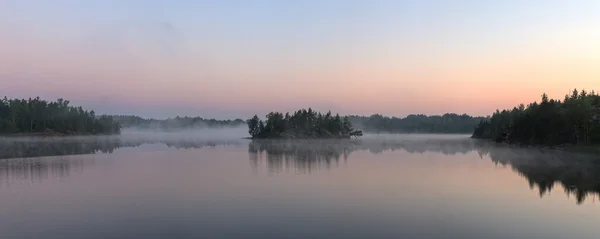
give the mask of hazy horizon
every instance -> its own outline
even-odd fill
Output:
[[[44,1],[8,0],[0,3],[0,95],[12,98],[40,97],[49,100],[63,98],[99,113],[137,115],[146,118],[165,118],[184,115],[218,119],[247,118],[255,114],[262,115],[270,111],[292,111],[303,108],[357,115],[378,114],[403,117],[409,114],[439,115],[451,113],[487,116],[493,111],[539,100],[542,93],[560,99],[572,89],[598,90],[600,51],[600,2],[596,1],[424,1],[313,1],[291,2],[269,1],[140,1],[92,0],[83,2],[71,0]]]

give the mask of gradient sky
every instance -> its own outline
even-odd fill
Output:
[[[177,115],[188,115],[223,118],[242,117],[274,111],[286,111],[307,107],[349,114],[378,114],[402,116],[412,113],[439,114],[450,112],[486,115],[498,108],[505,108],[539,99],[543,92],[560,99],[573,88],[600,89],[600,1],[519,0],[491,1],[460,0],[454,1],[355,1],[349,0],[311,1],[245,1],[73,0],[0,0],[0,95],[22,98],[37,96],[52,100],[61,97],[101,113],[121,113],[162,118]]]

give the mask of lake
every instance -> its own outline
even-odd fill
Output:
[[[600,215],[598,200],[600,189],[600,161],[597,156],[560,151],[507,147],[470,139],[465,135],[386,135],[368,136],[358,140],[330,140],[258,141],[219,138],[213,139],[164,137],[89,137],[49,139],[0,139],[0,238],[58,238],[62,239],[77,238],[598,238]]]

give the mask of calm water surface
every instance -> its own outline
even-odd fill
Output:
[[[546,150],[508,148],[471,140],[464,136],[390,136],[386,137],[370,137],[360,140],[281,141],[217,140],[161,140],[125,139],[112,137],[51,140],[0,141],[0,238],[322,238],[600,238],[600,206],[597,201],[600,188],[600,159],[594,156]]]

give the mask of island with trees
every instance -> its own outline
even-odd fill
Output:
[[[547,95],[543,93],[541,102],[533,102],[526,106],[522,104],[510,110],[497,111],[490,117],[480,122],[473,133],[473,138],[493,140],[497,142],[503,142],[524,145],[558,146],[567,145],[596,145],[600,143],[600,96],[593,91],[589,93],[584,90],[579,91],[575,89],[571,94],[565,96],[564,100],[549,99]]]
[[[26,99],[9,99],[5,96],[0,102],[0,135],[50,136],[67,135],[102,134],[119,134],[121,126],[109,116],[105,115],[96,115],[94,111],[85,110],[80,107],[71,106],[68,100],[59,99],[56,101],[48,101],[40,99],[39,97]]]
[[[304,109],[299,110],[290,115],[289,113],[284,114],[277,112],[272,112],[266,115],[266,120],[262,120],[256,115],[247,121],[248,131],[252,139],[282,138],[291,139],[322,138],[349,138],[362,136],[362,131],[354,129],[349,117],[340,117],[339,114],[334,115],[330,112],[324,113],[313,111],[310,107],[308,110]]]

